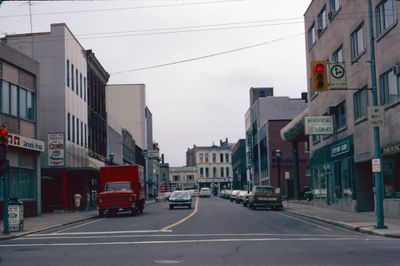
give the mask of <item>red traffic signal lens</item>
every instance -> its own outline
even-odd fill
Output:
[[[318,73],[322,73],[323,72],[325,68],[323,64],[317,64],[315,67],[315,71]]]
[[[8,134],[8,129],[4,127],[0,129],[0,136],[7,136]]]

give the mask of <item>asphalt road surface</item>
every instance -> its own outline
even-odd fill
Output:
[[[330,265],[400,265],[400,240],[362,234],[291,214],[284,211],[258,210],[254,211],[223,199],[213,198],[200,198],[192,209],[184,208],[169,210],[167,203],[157,203],[147,206],[144,213],[135,217],[124,215],[108,218],[97,218],[23,237],[0,242],[0,265],[11,265],[16,266],[31,265],[86,265],[208,265]]]

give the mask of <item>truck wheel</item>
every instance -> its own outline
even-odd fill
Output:
[[[99,216],[99,217],[103,218],[104,216],[104,210],[100,209],[98,210]]]

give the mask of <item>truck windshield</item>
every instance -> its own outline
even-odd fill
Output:
[[[105,191],[109,191],[124,190],[129,190],[131,189],[131,185],[128,181],[127,183],[106,183],[105,186]]]
[[[256,193],[272,193],[276,192],[274,190],[274,188],[266,187],[256,187],[255,190]]]

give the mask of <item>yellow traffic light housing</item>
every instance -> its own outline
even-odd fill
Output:
[[[320,60],[316,61],[311,61],[311,90],[318,92],[323,92],[328,90],[328,85],[329,87],[328,80],[328,76],[327,78],[328,72],[327,65],[326,61]]]

